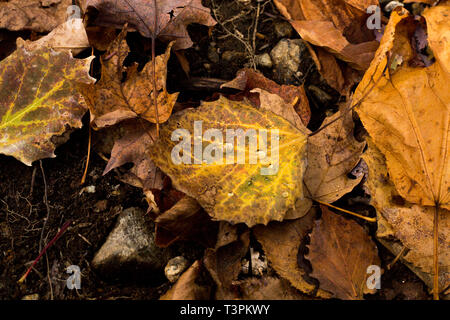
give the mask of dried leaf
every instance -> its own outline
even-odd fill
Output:
[[[364,228],[352,220],[344,218],[334,213],[329,211],[326,207],[322,207],[322,219],[317,221],[312,233],[309,247],[309,253],[307,257],[311,262],[313,270],[312,277],[317,278],[320,282],[320,287],[325,290],[333,293],[338,299],[363,299],[363,294],[367,292],[366,280],[369,275],[367,272],[367,268],[372,265],[380,265],[376,244],[370,238]]]
[[[66,20],[67,12],[67,8],[72,5],[72,0],[56,0],[51,3],[45,4],[49,1],[35,0],[9,0],[0,2],[0,28],[4,28],[13,31],[29,30],[41,33],[49,32],[51,31]]]
[[[62,135],[66,130],[66,125],[77,129],[82,126],[81,119],[87,109],[83,99],[76,89],[77,83],[89,84],[95,81],[88,74],[92,57],[81,60],[73,58],[70,52],[57,52],[48,47],[44,46],[31,51],[26,48],[23,40],[19,38],[16,51],[0,63],[0,153],[13,156],[27,165],[31,165],[33,161],[49,157],[55,157],[54,152],[55,147],[51,137]]]
[[[201,276],[202,271],[203,267],[199,260],[192,264],[190,268],[184,272],[171,289],[168,290],[164,295],[160,297],[160,300],[210,300],[210,295],[211,289],[208,285],[204,284],[198,283]]]
[[[331,203],[336,201],[344,195],[352,190],[361,180],[362,176],[356,179],[351,179],[347,176],[358,163],[365,146],[365,142],[358,142],[353,135],[353,128],[354,126],[351,113],[343,106],[340,111],[326,118],[322,124],[321,128],[326,127],[315,135],[311,136],[308,140],[308,164],[304,178],[305,184],[312,198],[324,202]]]
[[[153,99],[153,66],[151,62],[147,63],[142,71],[138,71],[137,63],[126,69],[122,64],[130,51],[125,39],[127,33],[124,29],[102,58],[102,72],[101,79],[95,84],[80,86],[80,90],[86,99],[91,112],[91,122],[98,128],[113,125],[124,120],[139,117],[156,124],[155,106]],[[170,55],[171,45],[170,43],[165,54],[156,57],[156,73],[157,81],[156,85],[157,95],[158,117],[160,124],[168,120],[179,93],[169,94],[166,89],[167,63]],[[126,72],[126,79],[122,81],[124,72]]]
[[[218,226],[218,222],[212,222],[210,217],[201,207],[196,200],[188,196],[185,196],[171,208],[157,217],[155,220],[156,228],[155,241],[158,246],[162,247],[166,247],[179,240],[192,240],[198,242],[206,247],[213,247],[216,241]]]
[[[138,119],[122,122],[120,128],[122,137],[116,140],[112,149],[109,161],[102,175],[104,175],[116,168],[128,163],[132,163],[135,165],[127,172],[120,178],[133,186],[141,188],[145,191],[156,189],[162,189],[163,185],[163,174],[155,165],[148,155],[148,151],[156,139],[156,132],[155,125],[149,123]]]
[[[277,277],[265,276],[261,278],[254,277],[239,281],[236,285],[239,286],[240,295],[237,298],[244,300],[312,300],[309,296],[302,294],[290,285],[288,281]]]
[[[409,251],[403,258],[424,273],[428,274],[431,280],[433,273],[433,232],[434,212],[435,208],[418,205],[406,202],[401,198],[389,177],[386,159],[369,138],[368,140],[368,149],[363,156],[369,167],[369,172],[367,184],[371,194],[371,203],[377,210],[378,227],[377,236],[387,240],[394,238],[400,240]],[[446,288],[450,283],[450,215],[448,210],[443,209],[439,221],[439,276],[440,288]],[[432,286],[432,282],[428,282],[428,286]]]
[[[252,69],[244,68],[237,72],[236,78],[222,85],[221,87],[232,88],[237,89],[242,91],[242,95],[248,98],[255,106],[259,107],[261,102],[258,94],[252,93],[254,89],[261,89],[266,92],[280,96],[286,104],[292,105],[303,123],[305,127],[309,122],[311,115],[309,104],[303,85],[299,86],[287,85],[279,85],[275,82],[265,77],[259,72]]]
[[[450,80],[450,48],[447,44],[450,27],[450,6],[444,5],[426,10],[424,14],[427,24],[429,45],[436,57],[436,62],[431,66],[424,68],[408,67],[408,60],[413,57],[409,34],[414,22],[405,9],[393,13],[373,62],[356,91],[353,100],[358,101],[370,90],[356,109],[364,125],[376,146],[386,158],[390,178],[393,182],[399,194],[407,201],[415,204],[450,209],[450,174],[449,165],[450,144],[449,140],[450,114],[450,93],[447,87]],[[390,70],[394,59],[404,61],[395,71]]]
[[[86,4],[88,12],[91,7],[96,9],[100,12],[94,19],[93,23],[102,26],[112,26],[118,28],[122,28],[125,23],[129,24],[130,28],[137,30],[145,37],[150,38],[153,36],[168,42],[176,40],[174,47],[177,50],[189,48],[193,45],[186,28],[188,24],[195,23],[211,26],[217,24],[210,15],[209,10],[201,4],[201,0],[93,0],[88,0]]]
[[[294,287],[304,293],[313,294],[316,290],[315,285],[304,278],[308,274],[298,264],[298,257],[299,249],[303,241],[309,230],[313,227],[314,212],[312,209],[308,215],[296,220],[279,222],[272,222],[267,226],[256,226],[253,230],[255,237],[261,244],[266,256],[274,270],[283,278],[288,280]],[[323,297],[329,297],[329,294],[319,289],[316,296]]]
[[[198,109],[186,109],[172,116],[167,125],[162,128],[160,138],[150,152],[151,157],[157,166],[171,178],[175,188],[198,200],[202,207],[216,220],[224,220],[233,223],[243,222],[250,226],[260,223],[266,224],[271,220],[282,220],[287,210],[292,208],[297,198],[302,198],[302,179],[304,168],[303,158],[305,153],[306,135],[287,121],[268,111],[258,110],[243,102],[234,102],[222,97],[215,102],[204,102]],[[267,132],[271,142],[265,145],[267,158],[254,164],[249,163],[249,143],[225,143],[227,129],[247,131],[253,128],[260,150],[264,152],[261,137],[257,138],[257,133]],[[174,164],[172,155],[176,142],[171,140],[172,133],[177,129],[182,129],[183,135],[179,144],[188,145],[190,152],[181,164]],[[211,163],[206,163],[195,154],[195,145],[203,147],[207,144],[217,148],[217,158]],[[217,140],[212,144],[212,138],[205,138],[202,132],[194,131],[194,121],[202,120],[202,128],[204,132],[209,129],[218,129],[224,141]],[[237,151],[246,152],[245,164],[235,163]],[[226,161],[226,151],[234,151],[233,161]],[[276,138],[271,130],[278,130],[280,139]],[[275,165],[277,150],[279,162],[278,171]],[[276,147],[275,141],[279,141],[279,148]],[[264,173],[265,167],[270,171]],[[195,138],[191,140],[191,132]],[[255,141],[253,147],[257,147]],[[200,154],[204,150],[198,150]]]

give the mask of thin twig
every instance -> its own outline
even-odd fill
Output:
[[[89,121],[89,130],[88,147],[87,158],[84,172],[82,177],[80,185],[81,184],[82,186],[85,182],[88,170],[90,160],[91,146],[91,134],[92,136],[91,129],[92,131],[91,126]]]
[[[376,223],[376,218],[368,217],[364,216],[354,212],[341,208],[335,206],[325,202],[323,202],[319,200],[313,199],[315,201],[321,204],[332,208],[340,211],[357,217],[372,223]]]
[[[42,249],[42,246],[44,231],[48,220],[50,215],[50,208],[48,204],[48,188],[44,170],[42,163],[42,160],[39,161],[39,162],[44,183],[44,201],[46,208],[47,214],[42,227],[41,232],[39,244],[39,251],[43,250]]]

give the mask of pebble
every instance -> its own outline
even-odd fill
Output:
[[[306,47],[302,39],[283,39],[278,42],[278,44],[271,50],[270,54],[274,67],[275,77],[279,80],[283,82],[288,82],[295,75],[298,70],[303,52],[305,53]]]
[[[164,270],[165,274],[167,278],[171,283],[175,283],[184,271],[187,269],[188,265],[188,261],[182,256],[178,256],[169,260]]]
[[[271,68],[273,65],[270,55],[268,53],[264,53],[257,56],[256,57],[256,62],[259,66],[267,68]]]

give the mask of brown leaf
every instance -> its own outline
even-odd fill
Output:
[[[201,278],[203,268],[200,259],[192,264],[190,268],[184,272],[173,286],[164,295],[160,297],[160,300],[209,300],[210,298],[211,289],[208,285],[200,283],[199,278]]]
[[[155,241],[158,246],[162,247],[166,247],[179,240],[192,240],[198,242],[206,247],[214,247],[217,238],[218,222],[212,222],[210,217],[201,207],[196,200],[188,196],[185,196],[171,208],[160,215],[155,219],[156,229]]]
[[[418,205],[406,202],[398,193],[389,176],[385,157],[374,144],[371,139],[367,139],[369,148],[363,156],[369,167],[369,173],[367,182],[371,195],[371,203],[377,210],[378,229],[377,236],[385,240],[398,239],[409,250],[403,258],[428,276],[424,281],[432,288],[432,281],[425,281],[432,278],[433,272],[433,238],[434,214],[435,208]],[[450,283],[450,215],[448,210],[442,209],[439,220],[439,276],[440,288],[446,288]]]
[[[307,257],[311,262],[313,270],[311,276],[319,280],[321,288],[333,293],[338,299],[363,299],[363,294],[367,292],[366,280],[368,276],[367,269],[370,265],[375,265],[380,266],[380,262],[376,245],[370,238],[364,228],[352,220],[344,218],[328,210],[328,208],[322,206],[322,216],[321,220],[317,221],[312,233],[309,247],[309,253]]]
[[[205,267],[207,268],[217,286],[216,299],[229,299],[233,293],[232,289],[233,283],[237,278],[241,270],[241,259],[247,254],[250,241],[250,234],[249,229],[240,234],[239,239],[216,249],[206,249],[204,258],[203,259]]]
[[[72,5],[72,0],[56,0],[49,2],[50,1],[34,0],[8,0],[0,2],[0,28],[4,28],[13,31],[29,30],[41,33],[49,32],[51,31],[66,20],[66,16],[67,8]]]
[[[156,132],[155,125],[149,123],[138,119],[123,121],[119,129],[122,137],[116,140],[111,152],[111,156],[105,169],[103,175],[107,174],[110,171],[127,163],[133,163],[134,165],[128,172],[121,176],[121,179],[134,186],[141,188],[145,191],[153,189],[162,189],[163,185],[163,174],[155,165],[148,155],[148,151],[156,138]]]
[[[253,228],[253,232],[256,238],[261,244],[265,254],[274,270],[283,278],[287,279],[295,288],[306,294],[313,294],[316,290],[315,285],[305,279],[306,273],[298,264],[298,257],[299,249],[304,239],[308,232],[313,226],[313,222],[315,211],[311,210],[307,215],[297,220],[278,222],[272,222],[265,226],[257,226]],[[322,297],[326,297],[330,294],[319,289],[316,296]]]
[[[352,190],[361,181],[362,175],[356,179],[348,179],[348,175],[351,171],[358,163],[365,146],[365,142],[359,142],[354,138],[353,131],[354,126],[351,112],[348,112],[345,105],[342,105],[341,110],[326,118],[323,122],[321,128],[325,128],[317,134],[309,137],[307,149],[308,151],[308,165],[305,173],[304,182],[312,198],[324,202],[331,203],[336,201],[344,195]]]
[[[112,44],[101,60],[102,68],[101,79],[94,85],[86,85],[80,86],[80,90],[88,103],[91,113],[91,122],[98,128],[113,125],[124,120],[139,117],[153,123],[156,123],[155,105],[153,99],[153,91],[157,90],[158,123],[164,123],[170,116],[179,93],[169,94],[166,89],[167,63],[170,55],[171,45],[170,43],[165,54],[156,57],[156,88],[153,88],[153,62],[147,63],[142,71],[137,71],[138,67],[136,63],[130,67],[126,68],[122,65],[130,50],[125,39],[127,32],[125,28]],[[123,72],[126,72],[126,77],[123,82]]]
[[[88,0],[86,3],[88,15],[90,8],[96,8],[99,12],[93,19],[94,24],[102,26],[112,26],[118,28],[122,28],[125,23],[128,23],[131,29],[138,30],[145,38],[158,37],[164,41],[168,42],[176,40],[174,47],[176,50],[189,48],[193,45],[186,28],[188,24],[195,23],[211,26],[217,24],[210,15],[209,10],[202,5],[200,0],[92,0]],[[156,9],[154,5],[156,2]]]
[[[239,286],[239,295],[235,299],[250,300],[311,300],[311,297],[300,293],[299,291],[292,287],[288,281],[277,277],[264,276],[261,278],[254,277],[239,281],[235,285]]]
[[[311,115],[309,104],[303,85],[299,86],[287,85],[279,85],[275,82],[265,77],[259,72],[252,69],[244,68],[237,72],[236,78],[222,85],[221,87],[232,88],[243,91],[242,95],[246,97],[257,107],[259,107],[261,102],[258,94],[252,93],[254,89],[260,89],[279,96],[283,99],[285,103],[293,106],[305,127],[309,122]]]

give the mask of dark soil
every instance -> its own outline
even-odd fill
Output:
[[[88,133],[86,116],[83,129],[74,132],[68,142],[57,149],[56,158],[43,160],[42,165],[45,174],[47,190],[44,181],[39,161],[28,167],[10,157],[0,156],[0,299],[19,299],[28,294],[38,293],[41,299],[157,299],[169,286],[162,273],[158,281],[149,282],[144,280],[107,281],[89,267],[91,260],[110,232],[121,209],[135,206],[147,209],[147,204],[141,190],[120,182],[113,173],[102,176],[106,162],[94,152],[91,157],[86,183],[81,187],[80,183],[87,157]],[[231,80],[239,69],[251,66],[251,61],[243,43],[230,35],[218,24],[211,30],[201,25],[191,25],[188,30],[195,45],[184,53],[190,65],[190,79],[183,71],[176,57],[172,55],[169,65],[168,79],[169,91],[180,91],[180,102],[195,102],[207,98],[218,91],[218,87],[200,88],[188,84],[195,78],[211,78]],[[388,271],[385,266],[395,258],[379,244],[379,252],[385,272],[382,277],[382,289],[375,295],[367,296],[368,299],[430,299],[422,281],[399,262]],[[306,53],[300,68],[302,78],[292,80],[291,84],[315,85],[329,94],[332,98],[327,105],[320,104],[311,92],[307,90],[313,116],[311,126],[317,128],[328,110],[336,110],[339,96],[322,81],[311,58]],[[255,21],[256,1],[251,1],[251,7],[235,0],[215,0],[221,22],[239,16],[233,23],[224,24],[231,30],[238,30],[246,39]],[[258,33],[262,35],[256,38],[256,54],[268,52],[281,40],[274,33],[274,24],[284,20],[269,1],[258,21]],[[24,283],[19,285],[17,281],[24,273],[34,259],[38,256],[40,249],[54,237],[63,224],[70,220],[71,225],[58,241],[48,251],[37,264]],[[128,38],[136,61],[147,62],[149,55],[148,46],[141,44],[145,42],[138,34],[130,34]],[[66,269],[69,265],[79,265],[82,271],[82,290],[66,289]],[[197,253],[190,243],[177,247],[180,252],[194,259]],[[227,51],[239,52],[238,58],[225,62],[222,54]],[[277,75],[270,70],[262,70],[266,77],[277,80]],[[95,185],[95,193],[81,192],[85,186]],[[362,191],[358,186],[347,198],[357,196]],[[49,213],[44,200],[45,190],[48,198]],[[211,8],[214,2],[207,0],[203,3]],[[9,34],[12,42],[18,36]],[[374,235],[374,226],[369,226],[370,231]],[[7,55],[1,50],[0,59]],[[291,38],[299,37],[293,32]]]

